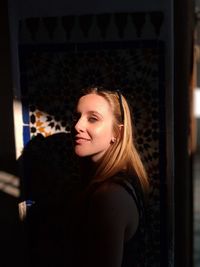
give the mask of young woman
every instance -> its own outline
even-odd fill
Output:
[[[132,122],[130,109],[124,96],[118,91],[110,91],[100,88],[87,88],[80,97],[77,104],[74,119],[73,136],[75,153],[80,160],[81,175],[83,180],[83,196],[81,200],[81,214],[79,218],[79,230],[78,237],[80,241],[76,248],[79,255],[77,255],[78,261],[77,266],[98,267],[129,267],[144,266],[145,262],[145,227],[144,204],[144,197],[148,190],[148,179],[143,165],[134,143]]]

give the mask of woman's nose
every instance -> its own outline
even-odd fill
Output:
[[[77,132],[81,132],[84,131],[85,127],[85,123],[84,123],[83,119],[79,118],[74,127]]]

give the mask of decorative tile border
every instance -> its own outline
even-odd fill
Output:
[[[46,42],[51,43],[74,42],[95,41],[93,40],[104,41],[116,41],[132,39],[158,38],[162,38],[162,30],[164,22],[164,13],[160,11],[153,11],[151,12],[127,12],[113,13],[97,14],[73,15],[58,17],[36,17],[24,19],[20,21],[20,26],[19,37],[20,43],[37,43]]]

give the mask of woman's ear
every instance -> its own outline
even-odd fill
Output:
[[[116,137],[112,137],[111,142],[111,143],[115,143],[116,141]]]
[[[114,143],[115,143],[117,139],[118,141],[121,140],[122,136],[123,137],[124,130],[124,126],[125,125],[121,124],[119,125],[118,126],[118,130],[116,135],[114,135],[116,136],[112,138],[111,142]]]
[[[124,132],[124,126],[125,125],[121,124],[117,127],[119,127],[119,138],[120,140],[123,136]]]
[[[112,144],[116,142],[117,141],[119,141],[123,136],[124,130],[124,126],[125,125],[121,124],[117,126],[118,128],[115,133],[113,137],[111,138],[111,142]]]

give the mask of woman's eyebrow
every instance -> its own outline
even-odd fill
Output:
[[[88,111],[87,113],[92,115],[96,115],[102,117],[103,118],[102,114],[97,111],[91,110],[92,111]]]
[[[90,110],[86,112],[86,114],[91,115],[95,115],[99,116],[103,118],[103,115],[97,111],[93,110]],[[74,112],[74,115],[77,115],[79,116],[83,113],[81,111],[77,110]]]

